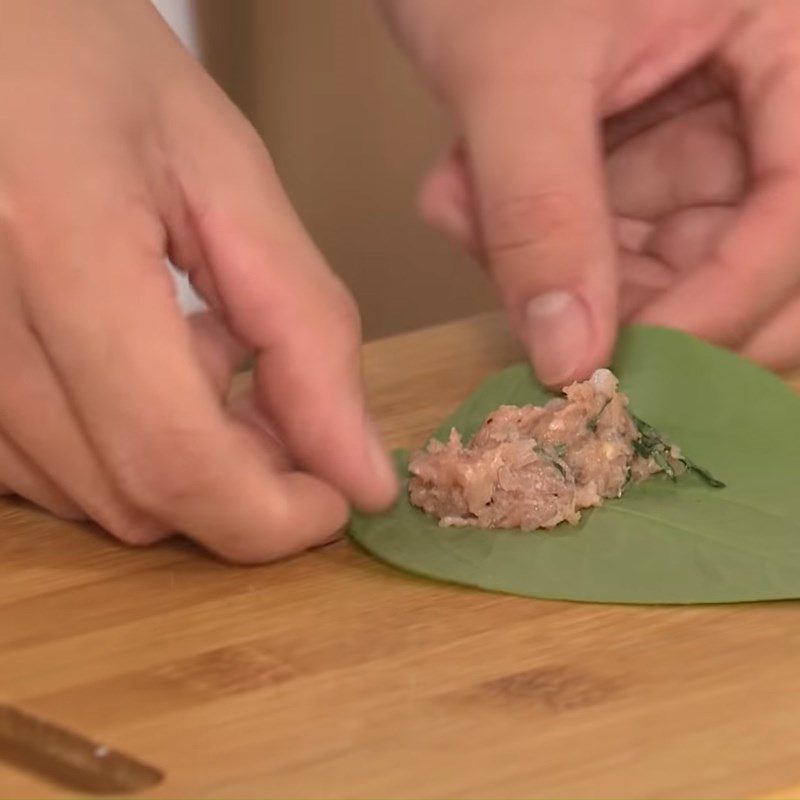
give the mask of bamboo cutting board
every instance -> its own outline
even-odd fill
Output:
[[[387,569],[343,541],[277,565],[258,568],[226,567],[177,542],[147,551],[124,550],[97,534],[9,503],[0,507],[0,697],[162,768],[166,780],[141,797],[469,798],[566,797],[800,797],[800,700],[800,604],[788,603],[699,608],[632,608],[529,601],[427,582]],[[418,444],[486,374],[521,357],[499,317],[489,315],[366,345],[366,370],[372,405],[391,446]],[[70,796],[40,779],[0,764],[0,797]]]

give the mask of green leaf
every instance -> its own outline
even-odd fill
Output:
[[[392,512],[376,517],[354,515],[351,536],[377,558],[413,573],[445,581],[532,597],[620,603],[715,603],[800,598],[800,400],[778,378],[728,352],[680,333],[656,328],[632,328],[623,333],[613,367],[637,414],[681,448],[687,458],[726,480],[727,488],[713,489],[693,470],[681,475],[675,484],[664,475],[628,488],[623,497],[586,513],[578,526],[563,525],[548,533],[445,528],[409,504],[405,490]],[[454,425],[466,435],[472,435],[487,415],[500,404],[544,403],[549,396],[522,364],[493,375],[438,429],[437,436],[444,439]],[[398,451],[395,461],[405,486],[407,455]]]

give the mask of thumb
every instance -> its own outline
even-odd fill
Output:
[[[609,360],[617,331],[617,265],[609,212],[605,198],[600,147],[590,82],[538,79],[527,81],[488,81],[490,90],[473,92],[462,112],[471,182],[475,190],[483,254],[504,298],[512,323],[525,346],[541,382],[558,387],[584,376]]]

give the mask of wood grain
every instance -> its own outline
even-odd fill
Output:
[[[143,797],[431,798],[604,797],[789,797],[800,784],[800,628],[796,602],[700,608],[639,608],[540,602],[488,594],[418,580],[385,568],[344,541],[277,565],[258,568],[229,568],[178,542],[150,550],[126,550],[81,526],[63,523],[8,502],[0,508],[0,699],[18,704],[165,769],[167,781]],[[498,316],[485,316],[370,344],[365,349],[365,368],[373,408],[390,445],[417,444],[486,374],[520,357]],[[0,765],[0,797],[69,796],[39,779]]]

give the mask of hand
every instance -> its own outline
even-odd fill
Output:
[[[397,32],[454,113],[461,137],[428,178],[420,199],[426,218],[483,258],[498,283],[512,321],[543,381],[556,386],[580,378],[609,359],[620,319],[676,327],[736,349],[776,370],[800,368],[800,69],[800,4],[788,0],[672,0],[662,3],[639,0],[503,0],[383,0]]]
[[[358,318],[352,300],[328,269],[294,215],[259,138],[227,99],[177,42],[147,0],[0,0],[0,366],[0,488],[23,496],[64,517],[90,518],[124,541],[138,545],[181,531],[224,557],[238,561],[260,561],[288,554],[324,540],[346,522],[348,499],[369,510],[389,504],[395,490],[392,470],[365,413],[360,384]],[[180,314],[165,263],[166,255],[187,272],[214,312],[188,321]],[[250,408],[230,410],[224,402],[232,371],[244,350],[256,355],[255,387]]]

